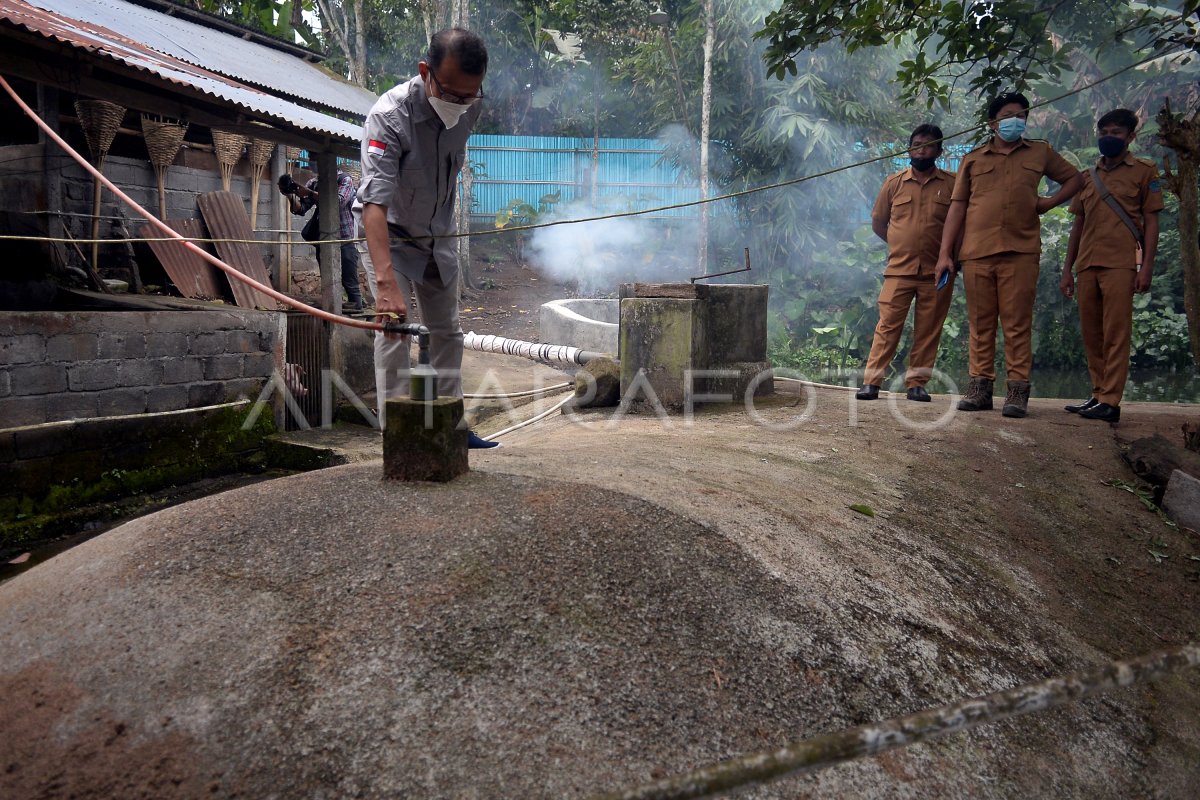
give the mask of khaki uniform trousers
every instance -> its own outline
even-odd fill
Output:
[[[453,282],[448,286],[443,285],[436,264],[431,258],[421,282],[413,281],[395,269],[393,273],[403,297],[410,303],[415,292],[417,317],[430,331],[430,364],[438,373],[437,389],[440,397],[462,396],[461,368],[464,349],[464,337],[459,318],[457,287]],[[377,400],[382,425],[385,399],[409,397],[410,337],[387,337],[381,332],[376,332],[374,342],[374,358]],[[372,296],[378,297],[375,269],[364,242],[357,242],[360,260],[366,271]],[[415,321],[410,307],[408,320]]]
[[[1114,406],[1120,405],[1128,375],[1131,337],[1135,270],[1124,268],[1089,267],[1079,272],[1076,279],[1076,294],[1080,315],[1082,335],[1090,377],[1093,385],[1092,394],[1099,402]]]
[[[938,290],[932,277],[893,276],[885,277],[878,301],[879,317],[864,375],[864,383],[881,387],[883,377],[896,352],[911,305],[915,302],[912,343],[905,380],[907,388],[924,387],[930,378],[936,357],[944,322],[952,300],[954,289],[953,278],[943,289]]]
[[[962,262],[970,331],[969,372],[971,376],[995,380],[994,362],[996,349],[997,318],[1004,331],[1005,362],[1008,380],[1028,382],[1032,364],[1031,332],[1040,258],[1038,253],[1005,252]]]

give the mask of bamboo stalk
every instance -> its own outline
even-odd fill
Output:
[[[811,772],[843,762],[963,731],[984,724],[1071,702],[1118,687],[1129,686],[1200,665],[1200,645],[1195,643],[1156,652],[1124,662],[1118,661],[1090,671],[1034,683],[874,724],[869,724],[732,759],[679,776],[617,793],[601,795],[596,800],[679,800],[702,797],[803,772]]]

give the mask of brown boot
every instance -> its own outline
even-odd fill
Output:
[[[1020,381],[1008,380],[1007,385],[1007,393],[1002,412],[1005,417],[1021,418],[1026,416],[1028,403],[1030,395],[1031,385],[1029,381]]]
[[[957,409],[963,411],[974,411],[991,410],[993,406],[993,380],[980,377],[971,377],[966,393],[957,405]]]

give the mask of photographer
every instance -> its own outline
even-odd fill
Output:
[[[349,312],[362,312],[363,306],[358,275],[358,254],[353,242],[344,242],[340,246],[342,273],[342,285],[348,297],[343,310]],[[310,179],[303,187],[286,173],[280,177],[278,183],[279,192],[288,198],[291,213],[302,216],[316,205],[319,197],[317,178]],[[337,176],[339,211],[339,239],[346,240],[354,238],[355,226],[351,208],[355,194],[354,181],[350,175],[339,169]],[[303,237],[317,245],[317,236],[307,236],[308,224]],[[318,230],[317,223],[311,222],[314,233]],[[318,261],[320,263],[320,248],[316,246]],[[318,212],[314,212],[314,221]]]

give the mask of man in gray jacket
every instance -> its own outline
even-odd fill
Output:
[[[487,47],[479,36],[459,27],[434,34],[425,58],[418,65],[419,75],[380,96],[365,120],[361,154],[362,178],[357,195],[365,244],[359,247],[376,302],[376,312],[406,315],[408,298],[415,292],[421,320],[430,330],[430,361],[438,373],[438,396],[460,396],[463,341],[457,298],[458,271],[455,242],[454,198],[468,137],[481,112],[482,86],[488,63]],[[382,413],[387,398],[406,396],[410,349],[408,337],[376,335],[374,352],[378,406]],[[497,446],[471,433],[468,438],[472,448]],[[392,269],[375,269],[390,262]]]

